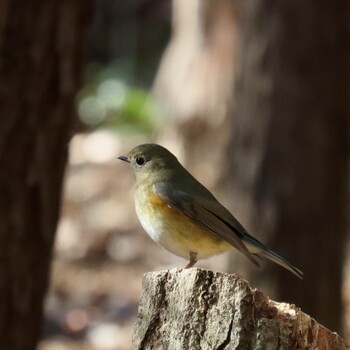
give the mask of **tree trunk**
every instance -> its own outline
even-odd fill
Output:
[[[328,327],[337,331],[341,330],[342,309],[341,300],[342,273],[346,235],[348,158],[349,154],[349,106],[348,102],[349,84],[349,3],[345,1],[290,1],[253,1],[242,2],[241,17],[240,59],[241,65],[237,83],[236,110],[234,114],[232,144],[230,149],[235,151],[231,170],[234,181],[234,192],[240,203],[248,203],[252,213],[251,226],[254,236],[263,236],[270,247],[284,256],[305,273],[305,279],[298,282],[292,275],[270,263],[260,278],[255,274],[256,279],[263,279],[266,273],[275,279],[276,297],[297,304]]]
[[[80,82],[80,70],[87,24],[89,0],[77,2],[66,0],[59,1],[51,0],[28,1],[9,0],[0,2],[0,204],[0,345],[2,349],[15,350],[34,349],[40,330],[43,300],[47,288],[53,241],[59,212],[62,178],[67,156],[67,146],[72,129],[74,110],[74,98]]]
[[[140,303],[137,323],[135,325],[133,341],[134,349],[165,349],[169,350],[188,349],[194,350],[231,349],[252,349],[257,350],[290,349],[321,349],[344,350],[348,348],[343,340],[336,334],[328,330],[293,305],[274,302],[257,290],[252,290],[247,282],[238,275],[229,275],[196,268],[186,270],[178,269],[150,273],[145,276],[143,282],[143,291]]]
[[[233,61],[236,35],[235,28],[236,24],[234,2],[225,0],[212,0],[208,1],[196,0],[173,0],[172,23],[172,33],[170,42],[162,58],[154,86],[154,95],[163,108],[162,114],[166,123],[160,133],[159,142],[173,151],[181,160],[190,165],[190,169],[193,174],[205,179],[206,184],[212,187],[218,183],[223,172],[216,169],[226,170],[226,159],[224,151],[228,145],[230,133],[230,121],[233,93]]]

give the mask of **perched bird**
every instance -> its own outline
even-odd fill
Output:
[[[156,144],[144,144],[136,147],[126,155],[117,157],[130,164],[135,176],[136,186],[134,197],[135,206],[138,217],[143,227],[153,240],[172,253],[189,260],[186,268],[194,266],[197,260],[219,254],[227,251],[231,251],[235,248],[245,255],[255,266],[260,267],[257,257],[266,258],[285,268],[300,278],[304,277],[303,273],[280,256],[249,234],[237,220],[217,199],[182,166],[174,155],[165,148]]]

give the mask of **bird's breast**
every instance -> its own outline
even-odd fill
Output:
[[[168,235],[172,235],[172,231],[176,231],[176,227],[184,220],[188,221],[188,219],[182,214],[173,209],[169,206],[152,190],[148,190],[138,189],[135,193],[135,206],[136,212],[141,223],[146,232],[150,235],[152,239],[161,244],[168,238]]]

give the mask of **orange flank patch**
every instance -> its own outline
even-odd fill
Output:
[[[189,218],[184,214],[172,208],[160,198],[157,194],[153,193],[149,196],[149,204],[159,211],[165,211],[165,213],[163,214],[169,215],[173,215],[176,220],[182,219],[183,220],[192,220]]]
[[[152,224],[159,232],[163,232],[162,238],[160,244],[177,255],[187,258],[190,252],[197,252],[200,257],[206,257],[224,252],[233,248],[228,242],[223,240],[215,233],[199,223],[177,210],[172,208],[157,195],[153,193],[148,196],[146,204],[143,209],[143,214],[148,216],[148,222]]]

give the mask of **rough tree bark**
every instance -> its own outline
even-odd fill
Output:
[[[254,273],[254,283],[261,288],[267,273],[275,282],[276,298],[295,303],[328,327],[337,331],[341,330],[342,309],[341,296],[342,274],[347,228],[346,223],[347,209],[347,185],[349,150],[349,25],[349,3],[345,1],[290,1],[253,1],[241,1],[240,19],[241,23],[240,50],[240,69],[238,74],[231,151],[232,166],[231,171],[234,182],[233,192],[240,206],[250,207],[251,218],[244,221],[256,236],[260,237],[274,249],[306,273],[304,281],[296,281],[293,276],[272,264],[268,264],[263,274]]]
[[[34,1],[6,0],[0,2],[0,263],[0,348],[8,350],[34,350],[40,330],[43,300],[47,286],[54,234],[58,217],[63,173],[67,155],[67,146],[73,123],[74,98],[80,82],[80,69],[88,18],[89,0],[77,2],[66,0],[44,0]]]
[[[241,276],[215,272],[194,268],[185,270],[179,269],[149,273],[143,279],[143,291],[140,303],[138,318],[134,331],[133,344],[135,349],[141,350],[148,349],[164,349],[171,350],[186,349],[197,350],[241,349],[258,350],[309,349],[342,350],[349,349],[344,341],[336,334],[328,330],[293,305],[274,302],[257,290],[252,290],[247,282]]]

